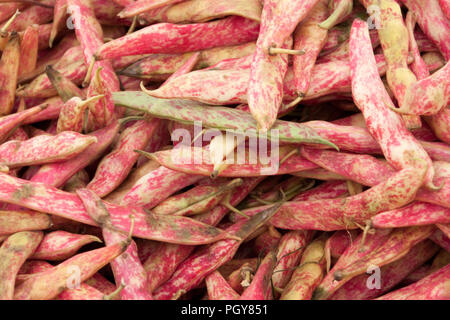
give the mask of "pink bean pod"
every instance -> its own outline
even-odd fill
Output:
[[[370,274],[368,273],[354,277],[347,282],[327,299],[332,300],[367,300],[375,298],[390,290],[402,281],[410,273],[431,258],[438,251],[438,247],[431,240],[424,240],[415,246],[402,258],[389,264],[385,265],[380,268],[380,274],[382,275],[380,288],[368,288]]]
[[[26,73],[33,71],[36,65],[38,53],[38,49],[39,31],[36,25],[31,26],[27,27],[21,40],[20,49],[20,60],[19,64],[18,77],[19,77]]]
[[[14,295],[14,300],[39,300],[52,299],[68,288],[71,283],[68,279],[73,273],[76,267],[79,277],[80,283],[88,279],[92,276],[99,270],[123,252],[130,243],[126,241],[109,246],[94,250],[89,251],[76,255],[71,258],[64,261],[53,268],[42,272],[24,281],[15,288]]]
[[[148,161],[137,168],[132,171],[126,179],[121,185],[121,186],[111,193],[107,197],[103,198],[109,202],[118,204],[123,198],[131,189],[135,184],[138,180],[147,174],[161,166],[155,161]]]
[[[1,3],[0,6],[0,23],[2,23],[9,19],[17,10],[22,10],[22,8],[26,5],[16,2],[12,3]]]
[[[28,27],[34,24],[41,25],[50,22],[53,16],[53,12],[52,8],[40,6],[29,6],[21,12],[21,14],[17,16],[15,20],[9,26],[6,31],[11,31],[13,30],[18,32],[24,30]],[[45,4],[51,4],[53,1],[41,1]],[[5,24],[4,22],[0,27],[1,29]]]
[[[313,232],[309,231],[300,230],[298,231],[291,231],[283,235],[279,243],[276,258],[277,262],[272,276],[272,282],[274,287],[279,288],[284,288],[290,280],[295,268],[299,263],[305,248],[308,243],[313,236]]]
[[[356,155],[343,153],[339,153],[332,151],[315,149],[303,147],[301,149],[301,155],[307,159],[323,168],[339,174],[351,180],[361,183],[365,185],[373,186],[384,181],[386,177],[393,175],[395,171],[390,165],[369,155]]]
[[[131,240],[130,246],[111,263],[116,283],[126,283],[120,294],[122,300],[152,300],[151,294],[148,292],[146,279],[147,275],[138,257],[137,247],[135,242]],[[87,189],[81,189],[76,191],[90,216],[102,226],[102,231],[106,244],[109,245],[122,242],[126,239],[126,235],[120,233],[113,229],[109,214],[101,199],[94,193]]]
[[[100,60],[116,58],[126,55],[145,54],[150,53],[180,53],[208,49],[213,47],[235,45],[245,43],[256,39],[259,28],[259,23],[239,17],[230,17],[212,22],[182,25],[178,25],[163,23],[158,24],[147,27],[131,34],[109,42],[100,47],[96,54],[96,58]],[[181,47],[179,44],[183,38],[183,44]],[[202,37],[198,37],[197,34],[202,34]],[[166,40],[170,38],[175,40]]]
[[[363,114],[369,131],[374,138],[378,141],[386,158],[395,168],[400,169],[410,166],[415,167],[417,171],[425,171],[426,174],[424,182],[429,189],[438,189],[433,184],[434,168],[432,167],[431,160],[426,152],[413,136],[406,128],[401,118],[388,108],[394,107],[392,102],[378,74],[367,27],[367,23],[360,20],[355,20],[353,24],[350,39],[350,61],[352,77],[352,93],[356,104]],[[364,90],[370,82],[371,91]]]
[[[443,12],[447,18],[448,19],[450,19],[450,4],[445,0],[439,0],[439,3],[441,8]]]
[[[104,128],[93,132],[88,135],[96,138],[97,142],[90,145],[82,152],[73,158],[63,162],[56,162],[42,166],[34,175],[30,180],[34,182],[40,182],[55,187],[60,187],[70,179],[73,175],[103,154],[103,153],[113,141],[120,128],[120,124],[116,122]]]
[[[308,91],[310,82],[316,60],[327,39],[328,31],[318,26],[318,23],[326,18],[328,13],[327,2],[321,0],[316,4],[302,24],[298,27],[294,34],[294,50],[302,50],[306,53],[303,55],[295,55],[293,58],[293,68],[296,91],[300,99],[304,97]]]
[[[17,33],[13,33],[8,39],[0,60],[0,87],[2,88],[0,92],[0,117],[11,113],[13,109],[19,68],[20,54],[20,41]]]
[[[66,131],[55,136],[49,135],[43,135],[34,137],[24,141],[10,141],[0,145],[0,162],[11,167],[15,167],[49,163],[59,161],[67,160],[74,157],[82,152],[91,144],[97,141],[96,137],[82,135],[78,133]]]
[[[258,268],[255,274],[249,287],[246,288],[242,294],[239,300],[271,300],[273,299],[271,283],[270,279],[277,261],[276,253],[274,251],[270,251],[264,258]]]
[[[142,205],[147,208],[151,208],[155,206],[172,194],[178,190],[190,185],[201,179],[201,176],[188,174],[175,171],[161,166],[160,168],[152,171],[138,180],[128,193],[123,198],[121,201],[121,205]],[[158,190],[158,192],[149,192],[149,190]]]
[[[165,215],[155,215],[151,213],[147,213],[140,207],[130,206],[126,207],[105,203],[110,214],[113,225],[122,230],[129,230],[131,225],[129,216],[134,215],[135,227],[133,232],[134,236],[146,239],[164,241],[171,243],[188,244],[198,244],[211,243],[231,236],[221,230],[189,218]],[[34,210],[48,213],[93,226],[97,226],[96,222],[88,215],[81,201],[77,195],[59,190],[45,185],[16,178],[0,172],[0,200],[8,203],[15,204]]]
[[[273,19],[279,18],[274,13],[277,2],[270,0],[266,0],[264,4],[261,19],[260,31],[256,45],[256,50],[253,56],[250,72],[250,77],[247,92],[249,109],[252,115],[257,122],[258,128],[263,131],[269,130],[274,123],[283,98],[283,80],[288,67],[288,58],[287,54],[279,54],[271,55],[263,45],[263,43]],[[280,47],[287,49],[291,49],[293,41],[291,37],[286,37],[286,39]]]
[[[450,290],[449,286],[450,270],[450,264],[411,285],[394,291],[377,298],[377,300],[446,300],[450,299]]]
[[[209,300],[235,300],[239,299],[240,295],[235,291],[233,289],[218,271],[215,271],[209,275],[205,279]]]
[[[0,143],[5,141],[8,137],[13,134],[14,128],[22,124],[27,118],[37,114],[43,110],[47,107],[45,105],[42,105],[34,107],[6,116],[0,117]]]
[[[0,248],[0,259],[1,263],[0,268],[0,300],[12,300],[14,295],[14,286],[17,274],[22,265],[32,254],[42,239],[43,233],[39,231],[24,231],[22,232],[15,233],[7,238],[2,244]]]
[[[98,196],[103,197],[109,194],[123,182],[140,155],[133,150],[144,148],[148,144],[154,133],[160,125],[161,121],[158,119],[150,120],[139,120],[130,127],[124,130],[119,137],[114,149],[102,159],[98,166],[94,177],[89,183],[87,187],[91,191],[95,192]]]
[[[373,226],[377,228],[394,228],[410,226],[416,226],[440,223],[450,223],[450,209],[437,205],[417,201],[403,208],[401,208],[380,213],[371,219]]]
[[[55,231],[45,235],[41,242],[34,252],[31,258],[52,261],[58,261],[65,260],[73,255],[84,245],[94,242],[101,242],[101,240],[94,236],[90,235],[73,234],[63,231]]]

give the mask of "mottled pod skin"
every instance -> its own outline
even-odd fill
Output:
[[[253,56],[247,92],[249,109],[252,115],[257,122],[259,130],[266,131],[270,129],[274,123],[283,98],[283,80],[288,68],[288,54],[279,54],[271,55],[263,45],[263,42],[265,38],[273,19],[279,20],[278,17],[273,13],[278,2],[270,0],[266,0],[264,4],[261,19],[260,31],[256,45],[256,50]],[[282,48],[291,50],[293,42],[292,37],[286,37],[286,41],[282,44]]]
[[[182,1],[184,0],[143,0],[141,1],[137,1],[132,3],[124,8],[118,15],[122,18],[128,17],[132,17],[144,12],[159,8],[165,6],[169,6],[177,3]]]
[[[408,87],[406,91],[402,107],[397,111],[402,113],[420,115],[426,115],[428,116],[436,114],[443,109],[447,107],[450,101],[450,87],[448,80],[450,77],[450,63],[447,62],[445,66],[428,77],[422,79]]]
[[[446,300],[450,299],[450,263],[447,266],[443,267],[430,275],[406,287],[394,291],[377,298],[377,300]]]
[[[0,143],[4,142],[5,140],[13,134],[14,129],[24,122],[27,118],[37,114],[46,108],[43,105],[34,107],[6,116],[0,117]],[[16,140],[15,138],[11,140]]]
[[[405,207],[380,213],[371,219],[372,223],[375,228],[394,228],[410,226],[416,226],[440,223],[450,223],[450,209],[438,205],[416,201]]]
[[[29,231],[44,230],[52,226],[52,221],[50,217],[46,214],[37,212],[29,211],[18,211],[2,210],[0,213],[0,234],[11,234],[16,232],[25,231]]]
[[[332,300],[369,300],[377,297],[388,291],[398,284],[409,274],[432,257],[439,249],[439,247],[429,240],[424,240],[416,245],[403,257],[398,260],[381,267],[380,272],[381,276],[381,288],[368,289],[367,282],[370,274],[362,274],[351,279],[347,282],[332,295],[327,299]]]
[[[41,25],[50,22],[53,16],[53,12],[52,8],[45,7],[41,6],[29,6],[21,12],[21,14],[17,16],[10,26],[8,27],[6,31],[17,31],[17,32],[21,31],[26,30],[26,28],[34,24]],[[52,1],[43,1],[43,3],[52,4]],[[0,27],[1,29],[4,25],[4,22]]]
[[[296,91],[299,97],[305,96],[308,91],[311,78],[316,60],[325,43],[327,40],[328,31],[318,26],[318,23],[326,18],[328,14],[327,1],[320,0],[313,8],[305,20],[297,28],[294,34],[294,45],[293,49],[306,51],[304,55],[295,55],[293,58],[293,68]]]
[[[25,31],[21,40],[20,47],[20,60],[19,64],[18,77],[21,77],[22,75],[33,71],[35,67],[37,62],[38,52],[39,30],[37,25],[30,25]]]
[[[103,153],[109,146],[119,131],[120,127],[120,123],[116,122],[104,128],[93,132],[87,135],[97,138],[97,142],[92,144],[86,148],[83,152],[71,159],[66,161],[47,164],[42,166],[30,180],[34,182],[41,182],[54,187],[60,187],[78,171],[83,168],[103,154]]]
[[[209,275],[205,279],[209,300],[235,300],[239,299],[240,295],[235,291],[233,289],[229,284],[218,271],[215,271]]]
[[[11,113],[13,108],[19,68],[20,54],[20,43],[18,33],[13,33],[9,38],[1,56],[0,65],[0,117]]]
[[[140,30],[102,45],[96,54],[97,59],[110,59],[128,55],[152,53],[181,53],[207,49],[215,47],[242,44],[256,39],[259,29],[259,23],[240,17],[231,17],[211,22],[182,25],[178,25],[163,23],[153,25]],[[179,45],[180,41],[183,41],[183,45]],[[197,36],[201,33],[201,37]]]
[[[120,294],[122,300],[151,300],[152,298],[147,288],[146,273],[139,259],[136,243],[133,240],[123,254],[119,255],[111,264],[116,283],[126,283]],[[103,236],[107,245],[111,245],[115,243],[126,241],[127,235],[116,231],[111,228],[112,224],[110,218],[109,213],[99,197],[94,192],[87,189],[80,189],[76,191],[82,200],[86,210],[92,218],[101,224]]]
[[[445,15],[449,20],[450,18],[450,3],[448,1],[444,0],[439,0],[439,3],[442,10]]]
[[[41,300],[52,299],[65,290],[71,283],[68,279],[73,273],[74,268],[78,269],[80,283],[88,279],[92,276],[100,269],[106,265],[123,252],[129,244],[121,242],[113,245],[81,253],[70,258],[59,264],[55,267],[30,278],[21,283],[15,288],[14,295],[14,300]]]
[[[15,233],[7,238],[2,244],[0,248],[0,273],[1,277],[0,286],[0,300],[12,300],[14,293],[14,286],[16,277],[19,270],[22,265],[32,254],[41,241],[43,236],[43,233],[39,231],[25,231],[21,232]]]
[[[201,176],[188,174],[172,170],[162,166],[157,169],[152,171],[140,178],[123,198],[120,205],[141,205],[150,208],[155,206],[172,194],[177,191],[196,182],[201,179]],[[154,190],[153,192],[149,192],[149,190]]]
[[[283,235],[280,240],[277,251],[277,262],[272,277],[272,282],[275,288],[284,288],[290,280],[295,268],[299,263],[305,248],[314,233],[310,231],[299,230],[297,231],[291,231]]]
[[[83,151],[91,144],[97,141],[95,137],[83,135],[75,132],[66,131],[55,136],[49,135],[42,135],[31,138],[25,141],[10,141],[0,145],[0,162],[11,167],[23,166],[50,163],[58,161],[67,160],[74,157]]]
[[[325,269],[325,240],[323,237],[315,240],[306,247],[300,261],[299,265],[295,269],[289,282],[284,289],[280,299],[283,300],[310,300],[315,289],[323,278]]]
[[[241,296],[239,300],[271,300],[273,299],[271,283],[271,278],[277,261],[277,257],[275,251],[270,251],[264,258],[258,268],[250,284],[244,291]]]
[[[424,181],[427,187],[433,189],[437,189],[433,184],[434,168],[432,167],[431,160],[427,153],[414,137],[407,129],[401,118],[389,108],[394,107],[392,101],[387,93],[375,67],[376,65],[370,41],[367,25],[364,21],[356,19],[353,23],[350,36],[350,60],[352,80],[352,92],[355,103],[362,112],[364,116],[368,130],[371,134],[379,143],[385,157],[395,168],[400,169],[410,166],[416,168],[417,171],[426,171],[426,176]],[[370,82],[371,91],[365,90]]]
[[[140,120],[124,130],[121,134],[112,152],[105,156],[99,164],[94,177],[89,183],[87,188],[95,192],[98,196],[103,197],[107,195],[120,185],[128,175],[139,156],[140,155],[133,150],[142,149],[148,144],[154,133],[160,125],[161,120],[156,119],[150,120]]]
[[[53,261],[59,261],[64,260],[72,256],[83,246],[92,242],[101,242],[101,240],[94,236],[90,235],[74,234],[63,231],[55,231],[45,235],[41,242],[34,252],[31,258],[33,259]]]
[[[200,244],[211,243],[231,236],[221,230],[192,219],[184,217],[164,215],[155,215],[151,213],[147,213],[140,207],[129,206],[124,207],[108,203],[104,203],[110,213],[112,223],[121,230],[129,230],[131,226],[130,215],[134,215],[134,226],[133,235],[144,239],[164,241],[172,243],[187,244]],[[37,211],[46,212],[90,225],[97,226],[96,222],[88,215],[81,201],[77,195],[54,188],[41,183],[32,182],[16,178],[0,172],[0,200],[6,202],[23,206]]]

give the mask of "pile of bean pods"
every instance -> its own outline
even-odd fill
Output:
[[[450,0],[12,0],[0,2],[0,299],[121,300],[196,300],[423,299],[450,299]],[[249,142],[258,141],[256,150]]]

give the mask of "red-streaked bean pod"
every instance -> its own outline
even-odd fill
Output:
[[[46,234],[39,245],[36,249],[31,257],[33,259],[53,261],[58,261],[65,260],[73,255],[83,246],[92,242],[102,242],[99,238],[91,235],[75,234],[63,231],[53,231],[53,232]]]

